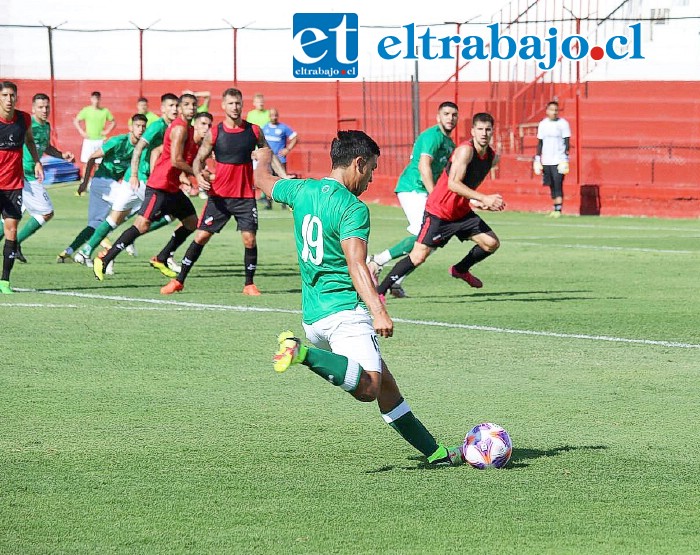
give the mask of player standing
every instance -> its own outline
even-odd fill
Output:
[[[456,464],[464,463],[458,447],[449,449],[439,444],[412,412],[381,356],[377,335],[392,337],[393,323],[372,285],[372,279],[366,263],[370,226],[369,209],[358,197],[368,188],[381,151],[372,139],[361,131],[339,131],[331,146],[332,169],[329,177],[321,179],[279,179],[270,173],[271,150],[265,148],[258,151],[258,164],[255,173],[256,184],[276,201],[293,207],[294,231],[302,284],[302,318],[307,337],[316,347],[306,347],[289,331],[279,335],[280,351],[274,356],[274,369],[282,373],[294,364],[301,363],[326,380],[351,394],[355,399],[365,402],[377,401],[384,420],[408,442],[427,457],[430,463],[445,462]]]
[[[54,216],[54,207],[44,185],[36,180],[34,158],[25,143],[23,151],[24,185],[22,195],[23,209],[29,212],[30,218],[19,231],[17,238],[17,260],[23,263],[27,261],[21,250],[21,243],[37,231]],[[32,100],[32,121],[31,125],[32,133],[39,158],[45,153],[49,155],[69,161],[73,161],[74,157],[71,152],[63,153],[51,144],[51,131],[48,119],[50,112],[50,104],[49,97],[43,93],[36,93]],[[0,230],[0,239],[4,235]]]
[[[3,265],[0,280],[0,294],[10,294],[14,292],[9,282],[18,247],[17,236],[17,227],[22,215],[22,192],[24,184],[23,165],[23,149],[26,144],[34,164],[34,176],[39,184],[44,180],[44,174],[32,133],[30,115],[16,109],[17,95],[17,85],[9,81],[0,81],[0,209],[4,222],[3,226],[5,238],[3,250]]]
[[[569,173],[569,144],[571,133],[569,123],[563,118],[558,118],[559,106],[555,100],[547,104],[546,111],[546,117],[539,123],[537,134],[538,141],[536,155],[533,164],[533,170],[536,175],[543,175],[543,185],[550,187],[553,209],[547,216],[557,218],[561,217],[563,202],[563,186],[564,176]]]
[[[253,180],[252,152],[259,147],[266,147],[267,143],[259,126],[250,123],[242,118],[243,97],[240,90],[231,87],[222,94],[222,106],[226,118],[206,135],[192,166],[200,188],[208,193],[207,202],[200,216],[197,231],[183,258],[179,274],[161,289],[161,294],[171,294],[183,290],[187,275],[200,256],[205,246],[214,234],[220,232],[231,218],[235,218],[244,246],[245,283],[243,290],[244,295],[259,296],[260,292],[254,282],[258,256],[256,238],[258,219]],[[211,184],[205,177],[205,164],[213,151],[216,161],[215,178]],[[272,159],[273,167],[278,174],[287,177],[278,159]]]

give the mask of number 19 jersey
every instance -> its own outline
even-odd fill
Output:
[[[370,220],[368,207],[334,178],[317,179],[281,179],[275,183],[272,193],[272,199],[293,207],[294,231],[302,284],[302,319],[305,324],[310,324],[340,311],[355,309],[361,302],[351,280],[341,242],[355,237],[367,242],[369,238]]]

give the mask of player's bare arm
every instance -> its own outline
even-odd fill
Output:
[[[139,163],[143,149],[147,147],[149,143],[144,138],[140,138],[135,146],[131,161],[131,173],[129,183],[133,190],[137,190],[139,186],[138,171]]]
[[[31,129],[31,127],[28,127],[25,136],[25,143],[30,153],[35,164],[35,169],[34,173],[36,178],[39,183],[43,182],[44,178],[44,174],[43,167],[41,163]]]
[[[208,131],[204,138],[193,163],[193,170],[199,186],[203,191],[208,191],[211,187],[210,183],[206,178],[206,160],[210,157],[213,150],[212,135]]]
[[[77,130],[82,138],[87,138],[87,134],[85,130],[84,131],[80,124],[81,119],[80,121],[77,116],[75,119],[74,117],[73,124],[74,126]]]
[[[428,193],[431,193],[434,188],[435,184],[433,179],[432,168],[431,166],[433,158],[426,154],[421,154],[419,160],[418,167],[422,182],[426,189]]]
[[[277,156],[272,156],[271,159],[270,164],[275,173],[282,178],[291,178],[292,176],[288,175],[284,168],[281,164]],[[261,133],[258,139],[258,148],[265,148],[269,149],[269,146],[263,134]],[[258,164],[262,163],[259,156],[257,158]],[[257,187],[257,181],[256,184]]]
[[[270,171],[270,162],[272,158],[272,151],[268,146],[257,150],[257,155],[258,163],[254,171],[254,176],[255,186],[261,190],[267,195],[271,197],[274,184],[281,178],[273,175]]]
[[[176,126],[171,131],[171,160],[172,166],[184,172],[188,175],[194,175],[192,167],[185,161],[184,154],[184,147],[187,137],[188,129],[183,126]]]
[[[467,167],[472,160],[474,155],[474,149],[470,146],[466,145],[462,145],[455,150],[453,155],[452,162],[448,178],[448,186],[450,190],[459,195],[470,200],[475,207],[494,211],[503,210],[505,205],[500,194],[486,195],[468,187],[462,181],[466,175]]]
[[[108,121],[106,126],[102,134],[106,137],[113,130],[116,125],[116,120],[111,120],[113,121]]]
[[[350,238],[341,242],[347,263],[349,273],[355,289],[368,308],[373,318],[373,324],[376,332],[383,337],[391,337],[393,333],[393,323],[379,297],[371,278],[371,275],[366,263],[367,255],[367,245],[365,241],[359,238]]]
[[[91,154],[87,162],[85,171],[83,179],[80,184],[77,191],[78,194],[82,194],[86,191],[89,181],[97,159],[104,157],[103,150],[100,148]]]
[[[152,150],[150,154],[150,158],[149,165],[150,168],[154,168],[163,150],[163,145],[160,145]]]
[[[45,152],[47,155],[62,159],[71,162],[73,162],[75,158],[73,153],[70,151],[63,152],[53,145],[49,144],[46,149]]]

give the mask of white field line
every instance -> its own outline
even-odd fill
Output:
[[[659,253],[682,254],[700,254],[700,251],[661,249],[612,246],[589,245],[581,244],[566,244],[548,243],[546,248],[560,248],[583,249],[598,250],[619,251],[640,252]],[[532,242],[516,240],[505,240],[504,244],[515,244],[542,247],[543,243]]]
[[[496,333],[574,339],[657,346],[688,349],[700,349],[700,344],[644,339],[636,339],[599,335],[574,334],[529,330],[523,330],[477,325],[395,318],[394,321],[413,325],[454,329],[463,329]],[[190,309],[201,310],[244,312],[260,312],[290,314],[301,314],[300,310],[229,305],[209,304],[161,299],[135,298],[112,295],[104,295],[63,291],[40,291],[29,289],[17,290],[52,295],[80,298],[129,302],[156,306],[129,307],[130,310],[156,310],[174,307],[178,310]],[[62,307],[67,305],[54,305]]]

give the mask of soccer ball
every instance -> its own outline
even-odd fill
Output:
[[[462,448],[462,454],[465,461],[473,467],[478,469],[495,468],[503,468],[511,458],[512,450],[512,443],[509,435],[505,429],[493,423],[481,423],[473,428],[466,436]]]

